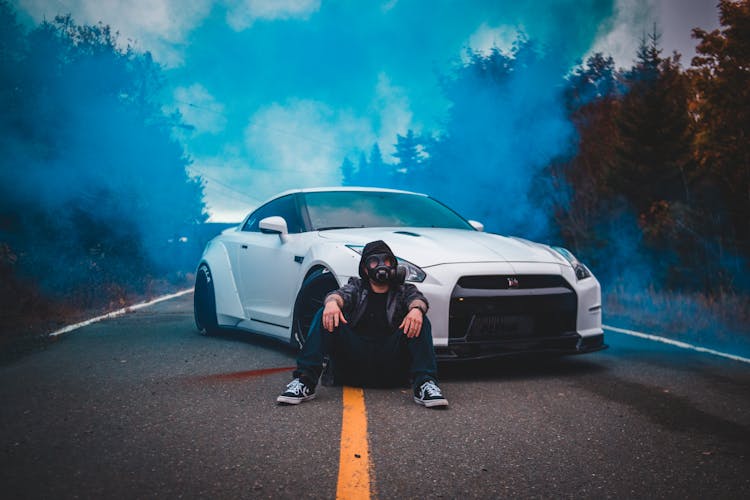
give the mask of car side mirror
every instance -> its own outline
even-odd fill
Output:
[[[278,234],[282,241],[282,242],[286,242],[288,233],[288,229],[287,224],[283,217],[277,216],[271,216],[260,220],[259,225],[261,232],[269,234]]]
[[[484,226],[485,225],[480,222],[473,220],[468,220],[469,224],[475,229],[480,232],[484,232]]]

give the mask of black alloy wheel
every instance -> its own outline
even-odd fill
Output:
[[[200,333],[207,336],[215,335],[219,332],[219,328],[217,320],[216,311],[215,293],[212,274],[209,268],[206,264],[201,264],[198,269],[196,277],[194,292],[194,313],[195,323]]]
[[[315,315],[323,305],[325,297],[328,293],[339,288],[338,284],[332,273],[320,267],[307,276],[302,285],[296,299],[294,309],[294,314],[290,339],[290,343],[294,349],[301,349],[305,342],[311,325]]]

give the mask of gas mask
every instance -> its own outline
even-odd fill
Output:
[[[392,281],[396,274],[396,263],[394,258],[392,255],[385,253],[379,253],[368,256],[364,262],[368,278],[375,283],[384,284]]]
[[[394,286],[399,286],[403,284],[407,275],[406,267],[398,265],[398,261],[386,243],[381,240],[377,240],[369,243],[365,246],[362,252],[362,259],[360,260],[359,273],[360,278],[378,284],[388,284]]]

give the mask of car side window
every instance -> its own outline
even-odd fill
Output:
[[[280,216],[284,218],[287,224],[289,233],[299,233],[303,231],[303,227],[296,200],[294,195],[289,195],[272,201],[253,212],[243,227],[241,231],[260,232],[259,223],[262,219],[272,216]]]

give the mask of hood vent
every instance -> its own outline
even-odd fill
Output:
[[[401,234],[415,237],[419,237],[422,235],[408,231],[394,231],[394,234]]]

